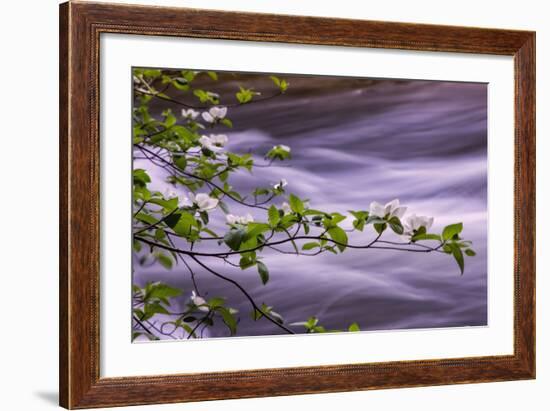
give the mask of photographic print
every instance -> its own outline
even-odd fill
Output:
[[[132,203],[133,257],[131,324],[133,342],[211,338],[487,326],[487,84],[481,83],[218,71],[140,67],[132,69],[133,103],[132,113],[133,193]]]

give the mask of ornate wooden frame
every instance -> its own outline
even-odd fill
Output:
[[[60,5],[60,380],[60,404],[67,408],[82,408],[329,392],[526,379],[535,378],[535,32],[305,17],[211,11],[191,9],[71,2]],[[148,377],[100,378],[99,367],[99,100],[99,58],[100,34],[107,32],[148,35],[279,42],[431,51],[493,54],[513,56],[515,63],[515,248],[514,355],[347,365],[171,375]]]

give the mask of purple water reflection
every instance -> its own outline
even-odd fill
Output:
[[[275,144],[286,144],[292,148],[293,158],[289,167],[257,168],[252,176],[244,172],[236,174],[231,183],[241,193],[287,178],[287,191],[311,199],[310,207],[347,214],[347,210],[367,209],[371,201],[386,202],[396,197],[413,212],[435,217],[434,233],[451,223],[464,221],[464,237],[473,240],[477,256],[467,259],[465,273],[461,277],[455,262],[449,256],[437,254],[420,254],[381,250],[348,250],[339,256],[326,253],[316,257],[301,257],[264,252],[265,260],[270,269],[271,280],[263,287],[255,269],[243,271],[216,261],[209,262],[212,267],[239,281],[259,303],[271,304],[289,323],[317,316],[327,328],[343,328],[355,321],[365,330],[377,330],[487,325],[487,86],[483,84],[445,82],[369,80],[323,77],[286,77],[291,84],[285,95],[261,103],[230,109],[229,114],[235,125],[229,136],[228,150],[239,153],[252,152],[258,159]],[[208,295],[226,297],[229,305],[241,311],[238,336],[276,334],[283,332],[266,321],[253,322],[249,317],[250,306],[236,288],[195,267],[200,290]],[[167,271],[157,265],[145,269],[134,263],[135,282],[164,281],[187,290],[174,309],[184,307],[192,288],[189,276],[183,265]],[[163,191],[163,172],[137,159],[134,167],[148,169],[154,180],[153,187]],[[258,219],[265,219],[265,212],[241,208],[240,204],[230,203],[232,213],[240,215],[250,212]],[[221,75],[222,88],[236,88],[241,79],[236,75]],[[211,213],[212,228],[223,231],[224,219],[220,210]],[[350,236],[350,242],[364,244],[374,236],[367,230],[364,234]],[[227,329],[214,327],[209,336],[227,336]],[[256,81],[249,74],[246,81]]]

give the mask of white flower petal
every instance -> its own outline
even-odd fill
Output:
[[[196,111],[190,108],[191,109],[182,109],[181,114],[182,112],[182,117],[193,120],[197,118],[199,114],[200,113]]]
[[[403,207],[399,207],[391,212],[392,216],[395,216],[399,218],[400,219],[403,217],[407,209],[407,207],[401,206]]]
[[[381,204],[375,201],[372,201],[370,205],[369,212],[370,216],[374,216],[382,218],[385,216],[385,207]]]
[[[219,110],[218,118],[224,118],[226,116],[227,112],[227,107],[221,107]]]
[[[219,134],[215,135],[210,135],[210,140],[212,143],[213,144],[217,146],[222,147],[226,145],[228,141],[228,137],[226,135],[222,134]]]
[[[226,115],[227,111],[227,107],[219,107],[215,106],[210,108],[209,113],[213,118],[214,120],[217,119],[223,119]]]
[[[283,210],[284,214],[290,214],[292,211],[290,206],[287,202],[283,202],[282,206],[281,204],[281,209]]]
[[[227,223],[232,224],[236,224],[238,220],[239,217],[231,214],[227,214],[226,217],[226,219]]]
[[[208,112],[203,112],[202,115],[203,118],[206,122],[213,123],[215,120],[214,116],[213,116]]]
[[[386,204],[385,207],[385,214],[393,214],[393,211],[399,207],[399,201],[398,199],[394,199]]]

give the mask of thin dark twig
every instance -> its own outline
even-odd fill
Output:
[[[161,331],[161,329],[160,329],[153,324],[149,321],[146,321],[148,325],[150,325],[154,330],[163,335],[165,335],[171,337],[173,339],[177,339],[177,337],[175,337],[171,334],[166,334]]]
[[[270,321],[278,327],[286,331],[287,333],[294,334],[293,331],[282,324],[278,322],[269,315],[262,310],[256,303],[250,295],[238,282],[215,271],[203,263],[197,258],[193,255],[189,255],[196,263],[215,276],[233,284],[243,293],[250,303],[252,307],[264,316]]]
[[[207,320],[212,312],[210,309],[207,314],[199,321],[191,331],[187,337],[187,339],[191,339],[189,338],[194,335],[199,326]]]
[[[180,174],[184,176],[196,179],[204,182],[210,186],[218,190],[226,196],[232,200],[238,203],[249,207],[262,209],[267,210],[268,208],[258,205],[245,202],[232,195],[226,191],[221,187],[207,178],[183,171],[174,166],[173,164],[144,147],[140,145],[135,145],[142,150],[157,158],[164,163],[173,170],[176,174]]]
[[[198,285],[196,281],[195,274],[191,267],[189,265],[185,260],[181,254],[177,253],[178,258],[181,260],[188,270],[191,276],[191,279],[195,290],[198,295],[200,296],[201,294],[199,290]],[[175,245],[172,239],[168,236],[167,237],[167,238],[170,244],[174,247],[175,247]]]
[[[133,318],[139,326],[149,334],[155,337],[156,337],[143,323],[135,314],[133,317]]]
[[[133,89],[137,92],[141,94],[147,95],[185,107],[190,108],[202,110],[209,109],[213,105],[205,105],[201,106],[188,103],[173,98],[168,96],[164,96],[158,95],[161,93],[146,92],[148,91],[137,89]],[[220,104],[222,103],[216,105],[230,108],[235,107],[240,107],[254,103],[266,101],[279,96],[283,94],[280,90],[278,93],[262,98],[253,99],[247,103],[243,104],[242,103]]]
[[[163,222],[177,211],[180,209],[176,207],[176,208],[169,213],[158,221],[157,222],[150,225],[141,229],[134,233],[135,234],[139,234],[146,231],[150,230],[157,227],[157,226]]]
[[[136,239],[150,245],[156,246],[160,248],[163,248],[169,251],[180,252],[192,256],[217,257],[221,257],[255,251],[264,247],[283,244],[288,242],[292,242],[295,240],[321,240],[321,237],[309,236],[300,236],[292,237],[276,241],[270,243],[266,242],[262,243],[255,247],[249,249],[236,251],[229,251],[218,253],[204,253],[195,251],[191,251],[174,248],[154,242],[139,236],[135,236]],[[322,239],[333,244],[352,249],[364,249],[375,248],[372,246],[376,243],[376,239],[365,245],[355,245],[342,243],[329,238],[324,238]],[[375,247],[378,248],[398,251],[415,252],[428,252],[439,251],[436,249],[417,249],[393,247]]]
[[[306,253],[300,252],[296,253],[295,251],[288,251],[282,250],[273,246],[266,246],[269,248],[279,253],[284,254],[292,255],[307,256],[315,256],[320,254],[324,252],[324,250],[320,250],[314,253]]]
[[[141,212],[141,211],[145,206],[148,202],[149,201],[143,201],[141,205],[138,209],[134,214],[133,217],[134,217]]]

